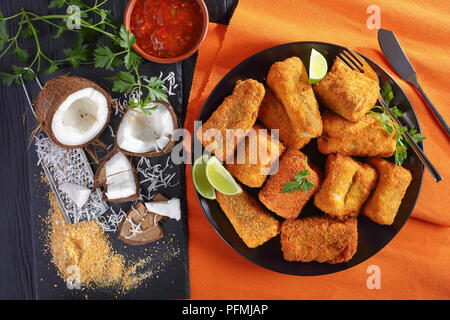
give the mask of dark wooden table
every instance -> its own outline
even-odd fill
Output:
[[[0,83],[0,108],[1,112],[0,121],[0,136],[1,146],[0,161],[1,165],[0,200],[0,213],[1,217],[0,230],[0,299],[33,299],[32,248],[29,202],[30,198],[29,185],[30,176],[27,169],[27,148],[29,139],[26,128],[23,124],[23,114],[27,104],[21,88],[16,86],[8,87]],[[0,10],[5,17],[18,12],[22,6],[37,13],[45,13],[50,0],[2,0],[0,4]],[[210,21],[218,23],[227,24],[237,3],[237,0],[205,0],[210,14]],[[184,108],[186,107],[192,80],[197,55],[196,54],[182,63],[183,71]],[[127,0],[110,0],[117,16],[124,10]],[[0,60],[0,71],[8,71],[13,61],[11,56],[7,55]],[[60,49],[52,42],[48,44],[55,53]]]

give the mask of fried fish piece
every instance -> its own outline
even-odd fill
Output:
[[[331,264],[349,261],[353,257],[357,250],[358,239],[357,224],[357,218],[351,217],[341,220],[337,220],[326,217],[308,217],[303,219],[291,220],[287,220],[282,223],[281,234],[281,246],[283,253],[284,259],[288,261],[299,261],[306,262],[317,261],[322,263],[326,262]]]
[[[265,126],[270,129],[279,129],[279,138],[286,147],[290,147],[294,149],[302,149],[311,139],[311,137],[306,138],[297,135],[296,131],[293,128],[288,115],[282,104],[271,90],[266,88],[266,93],[259,110],[258,117]]]
[[[396,149],[395,128],[390,136],[378,120],[376,115],[372,114],[367,114],[362,117],[360,121],[354,123],[347,120],[334,113],[328,112],[322,116],[323,126],[323,133],[317,140],[319,151],[324,154],[338,153],[350,156],[377,157],[389,157],[393,155]]]
[[[412,175],[408,170],[400,166],[396,166],[395,164],[380,158],[369,158],[367,162],[377,169],[379,173],[379,180],[374,192],[364,206],[362,213],[373,221],[380,224],[387,225],[391,225],[394,221],[403,198],[409,185],[412,180]]]
[[[244,190],[240,194],[229,196],[216,191],[216,198],[220,206],[230,221],[236,231],[240,237],[249,248],[254,248],[259,246],[275,236],[277,236],[280,231],[281,223],[262,207],[257,200],[252,197]]]
[[[375,104],[379,96],[380,88],[378,83],[359,72],[351,69],[340,60],[336,58],[331,70],[321,81],[314,85],[313,89],[318,96],[320,101],[328,108],[350,121],[355,122],[359,121]]]
[[[325,177],[320,189],[316,194],[314,200],[316,207],[333,217],[358,216],[364,203],[370,195],[376,184],[377,178],[377,171],[369,165],[362,163],[356,161],[350,157],[337,154],[333,154],[328,156],[325,169]]]
[[[322,131],[322,123],[318,103],[315,97],[312,87],[311,87],[306,69],[301,59],[294,56],[283,61],[274,63],[271,68],[267,76],[266,83],[273,91],[281,102],[290,120],[292,126],[298,137],[305,138],[314,138],[321,135]]]
[[[264,183],[271,170],[284,150],[284,146],[279,141],[276,137],[272,137],[266,128],[256,123],[252,131],[250,131],[237,147],[236,156],[233,163],[226,164],[226,168],[230,173],[244,184],[255,189],[261,187]]]
[[[307,177],[314,185],[307,193],[303,190],[296,192],[294,191],[287,193],[282,192],[284,186],[287,182],[295,180],[294,176],[301,171],[306,170],[306,156],[300,151],[293,149],[287,149],[280,158],[278,172],[270,176],[264,186],[260,191],[258,195],[259,200],[269,209],[282,217],[288,219],[294,219],[298,217],[305,204],[314,194],[319,189],[321,181],[321,174],[318,168],[308,161],[308,169],[311,174]]]
[[[218,159],[225,161],[234,155],[235,148],[240,140],[245,136],[255,123],[258,113],[259,108],[265,94],[265,89],[263,85],[257,81],[252,79],[237,82],[232,95],[228,96],[206,122],[196,132],[197,137],[208,151],[215,154]]]

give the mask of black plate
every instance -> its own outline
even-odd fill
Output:
[[[402,227],[409,217],[415,205],[421,186],[424,168],[417,156],[409,150],[407,159],[404,163],[404,167],[411,171],[413,178],[400,207],[394,223],[390,226],[384,226],[377,224],[362,216],[358,218],[358,251],[351,260],[345,263],[334,264],[311,262],[307,263],[299,262],[288,262],[283,259],[280,242],[280,236],[275,237],[261,246],[253,249],[248,248],[240,238],[216,201],[205,199],[197,193],[203,211],[211,224],[221,237],[236,251],[244,257],[262,267],[282,273],[305,276],[329,274],[350,268],[368,259],[388,244]],[[236,81],[251,78],[264,83],[266,75],[274,62],[283,60],[295,55],[301,58],[308,70],[311,49],[314,48],[326,57],[330,69],[337,54],[344,48],[338,45],[316,42],[296,42],[277,46],[260,52],[250,57],[235,67],[221,80],[210,94],[201,111],[198,120],[205,122],[228,95],[232,94]],[[401,121],[409,127],[414,126],[420,131],[420,126],[414,110],[405,94],[396,82],[380,67],[370,60],[364,57],[378,74],[381,82],[390,81],[395,95],[392,105],[397,105],[404,115]],[[323,171],[326,160],[326,156],[317,151],[316,139],[301,150],[307,155],[309,159]],[[321,211],[314,206],[311,199],[300,213],[300,218],[313,215],[324,215]],[[258,189],[245,188],[256,198]],[[321,105],[321,111],[326,109]],[[283,220],[274,214],[277,219]],[[423,149],[423,143],[419,144]]]

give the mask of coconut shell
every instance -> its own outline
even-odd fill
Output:
[[[48,81],[40,92],[35,103],[35,113],[40,126],[46,133],[54,143],[64,148],[72,149],[84,147],[96,140],[108,125],[111,113],[112,98],[105,90],[95,83],[87,79],[79,77],[63,75],[52,79]],[[67,146],[58,141],[53,133],[51,128],[53,116],[58,108],[67,98],[70,94],[86,88],[93,88],[105,96],[107,100],[108,110],[107,119],[103,127],[98,134],[89,141],[81,145]]]
[[[103,200],[110,202],[124,202],[136,200],[140,197],[140,186],[137,174],[132,162],[128,159],[130,163],[134,177],[136,185],[136,193],[127,197],[116,199],[111,199],[113,200],[108,199],[106,192],[107,187],[106,184],[106,162],[114,156],[119,150],[115,149],[108,154],[107,154],[101,163],[96,172],[94,176],[94,188],[103,188]]]
[[[143,153],[136,153],[128,151],[123,149],[118,146],[117,138],[118,134],[117,134],[122,122],[125,117],[123,116],[116,131],[115,136],[115,147],[123,153],[127,155],[133,156],[146,157],[146,158],[151,157],[161,156],[166,154],[170,152],[173,148],[175,144],[175,140],[172,140],[173,136],[169,136],[170,139],[168,143],[165,148],[159,151],[154,151]],[[178,120],[175,112],[170,104],[163,101],[153,101],[156,103],[160,103],[166,106],[173,119],[173,124],[174,130],[178,130]],[[131,111],[126,111],[129,112]]]
[[[150,212],[146,209],[145,205],[142,201],[134,205],[134,209],[138,211],[139,215],[138,216],[132,207],[127,214],[127,219],[128,217],[136,224],[141,223],[142,233],[136,234],[136,236],[129,239],[124,235],[128,232],[122,228],[130,228],[130,223],[124,218],[121,222],[118,227],[118,239],[119,239],[131,245],[142,245],[161,239],[164,235],[162,228],[158,224],[154,225],[154,220],[157,223],[165,217],[160,215]],[[166,201],[169,200],[160,194],[156,194],[153,199],[153,201]]]

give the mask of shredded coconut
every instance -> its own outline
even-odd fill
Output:
[[[174,173],[166,173],[165,171],[171,167],[170,161],[170,157],[168,157],[166,163],[163,168],[161,164],[152,165],[149,158],[141,157],[137,164],[136,169],[137,173],[141,175],[140,183],[141,185],[149,183],[148,186],[141,186],[147,191],[147,195],[144,195],[141,191],[141,195],[140,199],[143,200],[144,199],[148,201],[152,199],[159,187],[165,188],[177,186],[181,182],[172,182],[176,176],[176,172]]]

